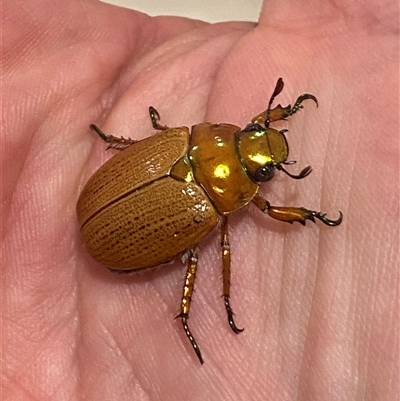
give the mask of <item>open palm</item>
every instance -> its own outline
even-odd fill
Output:
[[[398,391],[397,363],[398,229],[398,141],[397,22],[394,3],[380,6],[362,3],[349,7],[343,3],[298,5],[283,1],[265,3],[258,23],[228,23],[211,25],[181,18],[148,16],[94,1],[5,1],[3,18],[2,223],[3,323],[3,395],[10,400],[146,400],[393,400]],[[91,259],[81,245],[75,209],[79,192],[92,173],[113,153],[88,128],[94,122],[109,134],[140,139],[153,133],[147,111],[150,104],[157,108],[167,126],[192,125],[203,121],[226,122],[244,126],[254,115],[265,109],[277,78],[282,76],[287,86],[277,100],[285,106],[303,92],[313,93],[319,100],[318,110],[311,101],[285,124],[292,158],[298,160],[299,168],[311,163],[314,173],[298,183],[281,174],[263,188],[263,195],[275,204],[322,210],[335,219],[339,208],[346,218],[340,227],[287,225],[269,219],[252,206],[232,217],[231,234],[233,278],[231,299],[238,325],[245,327],[245,332],[235,337],[227,325],[221,294],[219,239],[216,233],[202,241],[198,275],[190,323],[203,352],[205,366],[199,364],[178,322],[172,320],[177,313],[185,268],[180,262],[129,276],[114,275]]]

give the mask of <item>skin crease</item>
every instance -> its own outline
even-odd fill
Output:
[[[3,355],[1,389],[6,400],[311,400],[395,400],[398,396],[398,130],[398,12],[394,2],[301,2],[277,1],[264,3],[258,24],[234,22],[213,25],[181,18],[149,16],[93,1],[5,1],[2,20],[3,111],[2,126],[2,321]],[[75,209],[78,194],[91,174],[112,154],[88,127],[92,122],[108,133],[138,139],[152,134],[147,108],[151,104],[161,113],[161,123],[171,126],[190,125],[205,121],[228,122],[242,126],[265,108],[279,76],[283,77],[286,86],[274,105],[293,103],[301,93],[312,93],[319,99],[320,107],[307,100],[302,111],[277,126],[288,128],[289,155],[299,163],[286,168],[296,174],[308,163],[315,169],[309,177],[296,182],[280,172],[261,192],[274,205],[303,206],[328,213],[328,217],[337,218],[339,209],[345,214],[342,225],[334,228],[308,222],[306,227],[281,223],[263,215],[252,205],[231,218],[232,272],[231,302],[237,325],[246,329],[237,336],[229,329],[222,300],[221,262],[218,231],[200,243],[199,270],[189,323],[202,351],[206,364],[200,366],[179,322],[172,319],[178,313],[185,268],[178,259],[174,264],[128,276],[111,273],[88,257],[80,241]]]

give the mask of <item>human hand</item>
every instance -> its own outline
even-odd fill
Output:
[[[264,5],[258,24],[238,23],[211,24],[174,17],[153,17],[98,2],[7,2],[3,8],[3,115],[2,144],[3,192],[3,391],[5,399],[188,400],[392,400],[397,393],[398,285],[398,126],[397,53],[397,13],[388,5],[309,2],[301,5],[280,1]],[[251,206],[231,219],[232,275],[231,299],[238,325],[246,328],[238,337],[229,331],[222,303],[218,236],[212,234],[202,245],[190,323],[206,362],[201,368],[179,324],[171,319],[177,314],[185,266],[179,264],[128,276],[114,275],[87,256],[80,242],[75,209],[79,191],[92,173],[112,154],[89,129],[89,123],[96,123],[106,132],[138,140],[153,133],[146,110],[151,104],[161,112],[162,122],[172,126],[197,124],[202,121],[228,122],[242,126],[265,107],[277,78],[283,76],[286,86],[276,102],[287,105],[303,92],[313,93],[321,106],[308,105],[285,124],[291,155],[301,165],[313,165],[313,175],[298,183],[280,175],[263,188],[263,193],[273,204],[300,205],[330,213],[332,219],[339,208],[345,214],[343,225],[334,229],[308,223],[306,228],[273,221]]]

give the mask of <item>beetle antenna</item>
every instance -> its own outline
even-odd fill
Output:
[[[277,165],[276,166],[277,170],[283,171],[286,174],[293,179],[302,179],[309,175],[310,174],[312,170],[311,166],[308,166],[303,169],[298,175],[294,175],[290,173],[279,164]],[[283,163],[286,164],[295,164],[290,162],[289,162],[287,163]]]
[[[274,91],[272,94],[268,104],[266,120],[265,121],[265,127],[267,128],[269,127],[270,119],[270,113],[272,104],[276,96],[277,96],[282,92],[284,85],[283,79],[280,77],[277,81]]]

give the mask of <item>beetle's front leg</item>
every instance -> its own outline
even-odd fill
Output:
[[[321,221],[325,224],[329,226],[336,226],[342,223],[343,215],[339,210],[340,217],[336,220],[328,219],[324,213],[314,211],[306,209],[302,207],[291,207],[273,206],[266,200],[257,194],[252,201],[262,212],[277,220],[283,221],[291,223],[296,222],[296,221],[303,225],[305,225],[307,219],[315,223],[315,218]]]
[[[279,78],[266,110],[256,116],[251,120],[252,124],[260,125],[268,128],[270,123],[274,121],[283,120],[288,117],[295,113],[302,108],[303,108],[302,103],[305,100],[310,99],[314,101],[318,108],[318,103],[317,99],[314,95],[310,94],[303,94],[298,97],[293,107],[290,105],[283,107],[279,104],[279,105],[272,109],[271,108],[272,103],[275,97],[280,94],[284,86],[282,78]]]
[[[222,251],[223,273],[223,294],[225,307],[227,312],[228,320],[230,326],[233,331],[237,334],[243,331],[243,329],[238,328],[235,323],[233,317],[234,314],[230,305],[230,286],[231,266],[230,249],[228,227],[228,220],[227,216],[223,216],[221,226],[221,247]]]
[[[303,108],[302,101],[309,99],[313,100],[318,107],[318,102],[316,97],[311,94],[304,94],[299,96],[293,106],[289,105],[283,108],[280,104],[274,108],[270,110],[266,110],[253,118],[251,123],[257,124],[264,125],[268,128],[270,122],[281,120],[283,120],[297,112],[299,110]]]
[[[180,314],[175,318],[181,318],[183,327],[186,334],[201,364],[204,363],[199,347],[189,328],[187,320],[189,319],[189,314],[191,303],[193,293],[198,260],[198,255],[199,251],[196,245],[189,250],[188,265],[186,274],[181,302],[181,309]]]
[[[109,144],[107,148],[107,149],[114,148],[112,149],[122,150],[128,147],[137,142],[136,140],[133,140],[129,138],[127,139],[122,137],[122,136],[118,138],[112,135],[106,134],[99,128],[95,125],[91,123],[90,128],[93,130],[99,135],[102,140]]]

